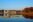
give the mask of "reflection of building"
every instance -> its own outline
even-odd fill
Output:
[[[7,16],[16,15],[16,10],[4,10],[4,16]]]
[[[4,16],[4,10],[0,10],[0,16]]]
[[[21,15],[21,11],[19,10],[15,11],[17,10],[0,10],[0,16],[8,16],[17,15]]]
[[[8,16],[8,10],[4,10],[4,16]]]
[[[21,13],[21,10],[17,10],[16,13],[17,15],[21,15],[22,11]]]

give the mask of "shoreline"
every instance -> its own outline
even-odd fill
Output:
[[[8,16],[0,16],[0,18],[13,18],[16,17],[14,18],[19,17],[17,18],[22,17],[24,16],[21,15],[15,15],[11,16],[10,17]]]

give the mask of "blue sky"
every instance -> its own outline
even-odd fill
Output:
[[[27,6],[33,6],[33,0],[0,0],[0,9],[14,9],[18,10],[23,8]]]

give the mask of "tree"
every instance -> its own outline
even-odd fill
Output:
[[[29,7],[31,8],[24,8],[23,12],[22,10],[22,15],[29,18],[33,18],[33,12],[32,14],[33,10],[33,7]],[[27,14],[27,12],[28,12],[28,13]]]

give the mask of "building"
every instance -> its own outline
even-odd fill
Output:
[[[22,11],[21,13],[21,10],[0,10],[0,16],[9,17],[15,15],[21,15]]]
[[[4,16],[7,16],[16,15],[16,10],[4,10]]]
[[[21,15],[22,11],[21,10],[17,10],[16,13],[17,15]]]
[[[16,15],[16,10],[10,10],[9,9],[8,14],[15,15]]]
[[[0,16],[4,16],[4,10],[0,10]]]
[[[8,16],[8,10],[4,10],[4,16]]]

